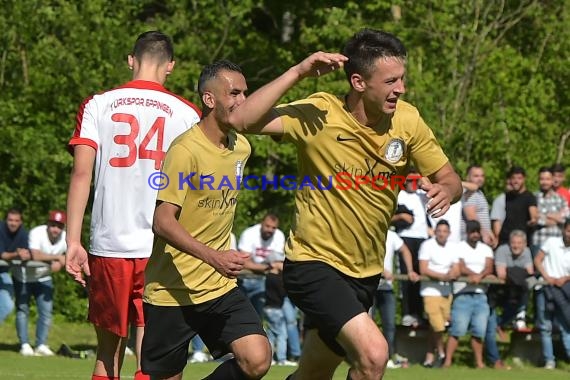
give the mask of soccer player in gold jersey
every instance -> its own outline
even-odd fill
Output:
[[[307,380],[330,379],[343,359],[350,364],[348,379],[377,379],[383,376],[388,356],[387,343],[379,329],[367,313],[383,270],[386,233],[396,206],[398,186],[374,186],[377,182],[394,184],[406,175],[412,163],[425,178],[420,182],[428,197],[427,212],[437,217],[442,216],[461,195],[461,182],[431,131],[414,106],[399,99],[405,92],[404,82],[406,50],[401,41],[391,34],[371,29],[364,29],[353,36],[346,44],[342,54],[315,53],[251,95],[229,118],[230,124],[239,132],[274,135],[297,146],[299,176],[319,178],[343,173],[343,185],[334,184],[328,189],[304,187],[296,193],[295,219],[286,246],[286,260],[284,266],[284,281],[289,297],[306,315],[306,335],[299,367],[289,378]],[[317,93],[299,101],[276,107],[272,107],[286,91],[305,77],[322,75],[344,65],[350,88],[347,95],[340,98],[327,93]],[[353,181],[350,187],[345,182],[347,178]]]
[[[203,118],[198,124],[175,140],[167,152],[162,170],[164,176],[169,182],[158,194],[153,223],[155,238],[152,254],[146,267],[144,297],[145,334],[142,345],[142,369],[154,379],[182,379],[182,373],[187,361],[189,342],[198,333],[215,359],[231,352],[234,357],[222,363],[205,379],[216,380],[260,379],[267,373],[271,362],[271,348],[258,315],[246,296],[237,287],[236,278],[249,255],[230,249],[231,233],[239,189],[237,185],[251,150],[248,140],[230,128],[227,122],[228,116],[244,101],[247,84],[239,66],[227,61],[219,61],[204,68],[199,80],[199,92],[203,105]]]

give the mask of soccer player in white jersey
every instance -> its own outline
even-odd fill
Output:
[[[77,124],[69,146],[74,156],[67,206],[68,223],[66,271],[79,283],[86,287],[85,273],[89,280],[89,320],[94,324],[98,342],[97,356],[92,380],[119,379],[127,339],[129,322],[137,326],[136,351],[138,360],[135,380],[148,379],[140,370],[140,348],[144,327],[142,307],[142,295],[144,284],[144,269],[153,245],[152,221],[157,189],[168,185],[168,179],[160,177],[159,171],[165,154],[174,138],[197,123],[200,117],[198,108],[184,99],[167,91],[162,85],[174,67],[172,42],[169,37],[158,31],[150,31],[140,35],[128,60],[129,68],[133,70],[133,80],[120,87],[88,98],[81,104],[77,116]],[[81,227],[88,199],[94,165],[95,173],[89,256],[81,243]]]

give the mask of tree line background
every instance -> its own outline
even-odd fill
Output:
[[[408,48],[406,99],[416,105],[437,136],[455,168],[462,176],[468,164],[477,163],[486,169],[487,181],[484,189],[489,200],[503,190],[505,173],[514,163],[526,167],[528,188],[537,190],[537,168],[557,162],[568,163],[565,144],[570,134],[570,35],[569,2],[565,0],[472,0],[402,1],[242,0],[93,0],[82,2],[71,0],[0,0],[0,142],[0,211],[17,204],[23,208],[27,228],[45,222],[48,209],[64,208],[72,160],[65,147],[74,130],[76,109],[85,97],[131,80],[126,60],[137,34],[157,28],[174,38],[176,66],[165,87],[200,105],[196,84],[202,66],[224,57],[242,66],[251,92],[316,50],[340,51],[345,41],[363,26],[381,29],[397,34]],[[246,227],[257,222],[268,209],[281,215],[283,229],[288,229],[293,208],[293,192],[280,191],[242,191],[234,231],[238,235]],[[267,137],[248,136],[254,150],[245,174],[287,175],[296,173],[296,157],[293,145],[277,144]],[[56,312],[71,320],[83,320],[85,313],[84,293],[62,273],[56,277]],[[284,96],[284,103],[321,90],[343,95],[349,87],[342,71],[324,77],[304,80]],[[83,235],[88,243],[88,214]]]

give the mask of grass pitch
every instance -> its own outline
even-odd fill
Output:
[[[12,317],[0,327],[0,380],[47,380],[90,379],[94,361],[93,359],[72,359],[60,357],[23,357],[18,352],[19,346]],[[505,380],[509,379],[520,380],[568,380],[570,376],[569,365],[562,365],[561,369],[549,371],[529,366],[522,368],[515,368],[510,371],[498,371],[490,369],[478,370],[466,367],[456,366],[449,369],[425,369],[417,364],[406,369],[387,370],[385,379],[439,380],[446,379],[475,380]],[[48,343],[53,350],[57,350],[63,342],[75,349],[94,349],[96,341],[94,332],[91,326],[87,324],[73,324],[55,321],[52,327]],[[214,368],[218,363],[207,363],[203,364],[188,364],[183,375],[185,380],[205,378]],[[293,371],[293,367],[278,367],[274,366],[265,378],[269,380],[282,380]],[[133,357],[126,357],[121,379],[133,379],[135,367],[135,361]],[[345,380],[348,367],[343,364],[335,373],[334,380]],[[30,335],[33,344],[34,328],[30,328]]]

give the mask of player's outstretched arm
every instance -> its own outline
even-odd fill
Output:
[[[81,233],[85,209],[88,201],[90,190],[92,175],[96,152],[92,147],[85,145],[78,145],[74,147],[74,162],[70,180],[67,203],[67,230],[66,241],[67,245],[66,266],[66,271],[79,283],[83,286],[86,286],[86,282],[83,276],[84,272],[88,277],[90,274],[87,258],[87,253],[81,244]]]
[[[189,254],[207,263],[225,277],[235,278],[243,268],[245,261],[249,255],[233,250],[224,251],[220,252],[209,247],[192,237],[178,221],[177,216],[180,211],[180,206],[166,202],[160,202],[155,209],[153,223],[153,232],[164,240],[170,245],[181,251]]]
[[[283,134],[283,128],[280,121],[272,110],[272,108],[283,95],[300,80],[306,77],[313,76],[320,76],[342,67],[347,58],[340,53],[315,52],[298,64],[292,67],[276,79],[262,87],[251,95],[235,110],[230,115],[230,124],[239,132],[246,133],[269,134]]]

